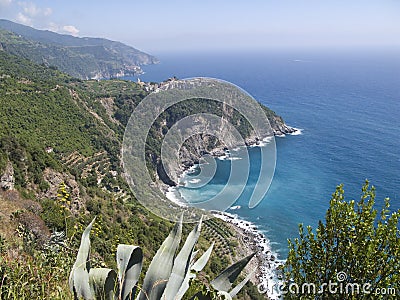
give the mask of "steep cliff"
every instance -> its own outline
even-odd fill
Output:
[[[247,146],[258,143],[267,136],[258,137],[255,135],[254,130],[248,120],[232,107],[210,99],[190,99],[174,105],[162,113],[153,125],[149,133],[147,150],[149,163],[153,165],[157,176],[165,183],[169,185],[175,185],[180,174],[187,168],[198,162],[201,157],[206,154],[210,154],[214,156],[218,156],[223,154],[227,144],[236,144],[231,140],[230,127],[226,127],[225,121],[233,126],[241,136]],[[204,124],[202,114],[211,114],[219,117],[221,121],[218,130],[222,140],[208,134],[198,134],[194,132],[202,132],[202,130],[196,130],[194,126],[191,131],[186,133],[189,137],[181,146],[179,150],[180,166],[172,166],[167,163],[171,179],[166,175],[161,158],[161,145],[166,135],[173,125],[187,116],[193,116],[192,124]],[[268,119],[272,130],[272,134],[278,136],[295,132],[297,129],[291,127],[286,124],[281,117],[271,110],[263,105],[260,105]],[[175,79],[178,85],[180,81]]]

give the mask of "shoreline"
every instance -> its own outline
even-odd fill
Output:
[[[191,164],[183,164],[183,170],[178,170],[177,174],[178,178],[175,186],[171,186],[163,183],[160,187],[163,191],[168,200],[169,200],[179,207],[188,207],[188,204],[184,200],[182,196],[178,191],[179,187],[183,187],[186,185],[182,185],[181,179],[191,172],[192,172],[197,168],[199,164],[194,162]],[[213,150],[210,154],[216,159],[224,160],[225,159],[235,159],[230,157],[230,153],[228,153],[223,149],[218,148]],[[266,145],[270,141],[272,137],[267,137],[261,140],[254,140],[246,141],[246,147],[262,147]],[[296,136],[302,134],[303,129],[287,126],[292,130],[288,133],[279,135],[274,135],[274,137],[278,137],[283,138],[287,135],[291,135]]]
[[[278,285],[281,283],[282,275],[278,268],[284,264],[285,260],[278,259],[278,254],[272,250],[270,243],[272,242],[267,238],[265,234],[258,230],[257,226],[253,223],[242,219],[239,215],[227,212],[211,211],[212,215],[224,221],[234,232],[239,243],[242,257],[249,255],[256,251],[255,257],[245,269],[249,272],[256,270],[250,281],[258,287],[259,291],[263,291],[263,294],[272,300],[282,299],[277,290]],[[198,167],[196,163],[191,165],[184,165],[184,170],[179,174],[177,186],[168,186],[165,190],[165,194],[168,199],[176,205],[183,207],[189,207],[188,202],[181,202],[185,201],[179,191],[180,184],[180,180]],[[223,150],[219,149],[215,149],[211,154],[216,159],[231,159],[230,154]],[[247,144],[246,147],[264,147],[272,137],[268,137],[262,140],[255,140]],[[293,130],[284,134],[274,136],[283,138],[287,135],[301,135],[303,130],[295,127],[289,127]],[[228,209],[233,211],[240,208],[240,206],[233,206]]]
[[[279,130],[274,130],[273,134],[269,136],[263,138],[259,138],[253,135],[245,139],[244,145],[235,147],[236,150],[242,147],[262,147],[266,145],[272,139],[276,137],[286,137],[286,135],[292,135],[294,136],[302,134],[303,129],[298,128],[289,126],[284,123],[283,127],[278,129]],[[176,178],[172,178],[176,185],[179,185],[179,179],[183,177],[188,170],[194,166],[198,165],[199,159],[201,157],[189,157],[188,159],[182,162],[182,168],[176,170]],[[219,146],[209,151],[203,153],[208,154],[215,158],[226,157],[227,153],[225,146]]]
[[[271,250],[270,241],[263,233],[259,231],[257,227],[254,223],[241,219],[239,215],[225,212],[212,211],[213,216],[222,220],[226,223],[229,224],[231,229],[236,232],[238,240],[244,256],[250,255],[252,253],[256,252],[255,259],[245,268],[249,273],[255,269],[257,269],[250,280],[253,284],[257,286],[259,290],[264,292],[264,295],[268,296],[268,299],[274,300],[281,299],[276,291],[272,291],[273,287],[277,287],[281,280],[281,276],[278,268],[284,264],[285,260],[278,259],[278,254]]]

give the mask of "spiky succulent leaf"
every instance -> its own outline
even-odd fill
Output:
[[[185,277],[177,294],[175,297],[176,300],[178,300],[182,299],[187,290],[189,289],[190,285],[189,283],[191,279],[195,279],[196,277],[196,273],[191,272],[194,261],[196,256],[199,251],[198,249],[197,251],[193,251],[190,261],[190,270],[187,272]]]
[[[237,278],[241,272],[246,266],[251,259],[255,254],[256,253],[254,253],[250,255],[237,262],[230,266],[226,269],[212,281],[211,282],[212,287],[217,290],[220,291],[228,292],[230,289],[232,285]]]
[[[214,245],[214,241],[211,246],[208,248],[206,252],[204,252],[202,256],[195,262],[191,268],[191,270],[198,272],[199,272],[204,268],[208,261],[212,253],[212,252]]]
[[[134,299],[136,292],[137,283],[139,279],[142,267],[143,255],[141,247],[129,245],[121,244],[117,246],[117,256],[118,276],[120,291],[120,300],[128,300]]]
[[[187,238],[182,248],[176,257],[174,261],[173,268],[165,289],[163,294],[162,299],[176,299],[176,295],[178,292],[190,268],[190,264],[194,250],[196,244],[200,235],[202,220],[202,218],[200,218],[199,223],[195,227],[190,233]]]
[[[180,287],[180,288],[174,298],[175,300],[179,300],[182,299],[185,294],[186,293],[190,286],[190,280],[196,278],[196,274],[189,271],[186,275]]]
[[[77,257],[70,274],[69,279],[69,285],[70,289],[74,296],[74,300],[75,299],[85,298],[83,299],[88,300],[94,299],[94,297],[90,287],[89,280],[89,275],[90,265],[89,261],[90,245],[90,231],[95,221],[95,217],[91,223],[87,226],[82,235],[81,242],[78,252]]]
[[[244,286],[250,279],[253,275],[257,269],[254,269],[253,271],[246,276],[244,280],[242,280],[239,284],[235,286],[235,288],[230,291],[229,294],[232,298],[236,296],[237,294]]]
[[[140,300],[160,300],[172,270],[175,255],[180,242],[182,230],[182,216],[179,222],[175,224],[175,226],[161,246],[154,257],[147,271],[142,288],[137,298]]]
[[[211,255],[213,249],[214,243],[214,241],[212,244],[207,250],[196,262],[190,264],[192,264],[189,270],[192,270],[196,272],[199,272],[204,268],[208,261]],[[186,275],[177,294],[175,298],[176,300],[182,299],[184,295],[189,288],[189,283],[191,279],[195,279],[196,277],[196,273],[193,273],[189,271]],[[190,260],[192,263],[194,260],[194,258],[198,251],[194,251],[192,254],[192,258]]]
[[[116,295],[118,294],[116,282],[117,282],[117,275],[115,271],[111,269],[105,268],[94,268],[90,269],[89,276],[89,282],[92,290],[95,296],[95,299],[102,300],[112,300],[117,299]]]

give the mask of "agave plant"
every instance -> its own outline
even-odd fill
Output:
[[[90,232],[95,220],[91,222],[83,232],[79,250],[69,278],[70,289],[76,299],[92,300],[96,299],[113,300],[129,300],[133,299],[140,300],[180,300],[189,288],[191,280],[196,278],[196,274],[202,270],[210,258],[214,244],[198,259],[194,259],[197,253],[194,249],[200,235],[202,220],[198,223],[188,236],[180,251],[176,254],[180,243],[182,231],[182,218],[174,227],[155,255],[148,269],[140,289],[138,292],[138,282],[142,267],[143,253],[140,247],[122,244],[118,245],[116,258],[117,262],[118,273],[111,269],[105,268],[91,268],[89,256],[90,250]],[[251,273],[234,288],[231,289],[234,282],[255,253],[253,253],[227,268],[211,282],[211,286],[217,291],[220,296],[231,300],[250,279]],[[204,294],[200,292],[191,299],[204,298]]]

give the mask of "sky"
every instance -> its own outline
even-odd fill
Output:
[[[379,47],[396,48],[400,47],[400,0],[394,0],[223,0],[159,0],[87,1],[37,0],[30,1],[0,0],[0,17],[37,28],[78,36],[102,37],[123,42],[142,50],[154,54],[171,51],[261,50],[279,48],[330,48]]]

